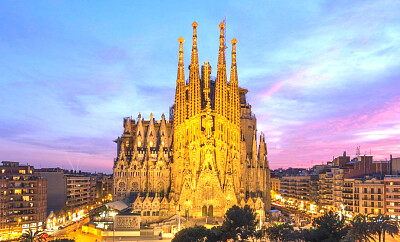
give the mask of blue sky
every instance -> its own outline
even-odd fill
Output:
[[[184,36],[185,65],[190,61],[192,22],[198,21],[199,62],[209,61],[213,67],[217,62],[219,35],[218,23],[227,16],[227,39],[238,39],[237,49],[239,85],[249,89],[248,98],[258,119],[258,130],[266,133],[271,168],[293,166],[308,167],[316,163],[326,162],[346,150],[352,156],[359,144],[363,153],[372,154],[378,159],[388,158],[389,154],[400,155],[400,2],[393,0],[374,1],[198,1],[194,2],[148,1],[3,1],[0,14],[0,160],[15,160],[41,167],[58,166],[65,168],[110,172],[116,148],[112,140],[122,133],[122,117],[135,116],[140,112],[147,120],[151,112],[158,118],[168,111],[174,99],[178,53],[178,37]]]

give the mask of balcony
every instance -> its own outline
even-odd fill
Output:
[[[400,209],[400,205],[386,205],[386,208],[389,209]]]
[[[387,196],[388,194],[393,195],[400,195],[400,191],[386,191]]]

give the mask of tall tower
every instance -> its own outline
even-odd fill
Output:
[[[226,101],[227,97],[227,80],[226,71],[225,48],[225,39],[224,32],[225,24],[221,22],[219,26],[220,30],[220,39],[219,50],[217,70],[217,75],[215,93],[215,112],[225,117],[227,117]]]
[[[193,40],[189,79],[189,84],[185,85],[184,79],[182,53],[182,40],[180,44],[176,99],[181,102],[175,104],[175,114],[179,117],[174,117],[174,163],[172,171],[172,184],[170,197],[174,199],[181,208],[185,211],[185,215],[197,217],[206,216],[223,216],[226,210],[233,205],[237,204],[250,193],[245,191],[245,187],[248,187],[248,173],[254,183],[260,175],[260,183],[264,182],[261,178],[262,172],[257,172],[257,165],[253,165],[253,169],[243,170],[244,165],[241,159],[241,129],[240,100],[236,59],[236,39],[232,39],[232,62],[230,80],[228,85],[226,71],[224,23],[220,24],[219,50],[216,81],[210,79],[211,67],[207,61],[202,67],[201,78],[199,72],[197,41],[197,23],[193,22]],[[250,157],[252,164],[257,164],[257,152],[256,141],[253,141],[254,155]],[[252,195],[260,190],[262,186],[252,187]],[[211,104],[211,97],[214,98],[214,109]],[[181,107],[186,107],[187,112],[185,117],[185,109]],[[215,86],[214,90],[210,86]]]
[[[199,65],[198,59],[197,38],[197,30],[198,24],[194,21],[192,25],[193,29],[193,41],[191,61],[189,69],[190,69],[189,84],[189,108],[190,112],[188,116],[189,118],[199,113],[201,109],[201,90],[200,86]]]

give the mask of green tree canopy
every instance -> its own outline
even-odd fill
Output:
[[[322,216],[317,218],[312,221],[313,229],[309,230],[303,230],[303,236],[304,240],[310,242],[336,242],[342,240],[347,234],[349,227],[345,223],[345,219],[340,217],[338,214],[331,211],[329,211]]]
[[[171,242],[202,242],[206,240],[209,233],[209,231],[203,226],[196,226],[194,227],[186,228],[178,232],[172,240]]]
[[[245,240],[254,235],[257,223],[256,219],[256,215],[252,209],[247,205],[243,209],[235,205],[228,210],[225,215],[225,219],[222,225],[222,230],[227,239],[241,240]]]
[[[280,242],[297,241],[301,241],[301,236],[299,232],[295,231],[293,226],[288,223],[285,223],[281,224],[275,224],[271,227],[267,227],[266,231],[268,239],[272,242]]]

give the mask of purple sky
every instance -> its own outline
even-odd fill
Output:
[[[173,104],[178,57],[178,38],[182,35],[186,40],[184,47],[186,66],[190,61],[192,22],[198,21],[198,45],[200,62],[209,61],[214,69],[217,61],[219,38],[218,23],[227,16],[227,39],[238,38],[237,49],[239,84],[249,90],[248,98],[258,119],[258,130],[266,133],[271,168],[286,167],[306,167],[328,161],[346,151],[352,156],[359,144],[362,153],[371,154],[380,159],[388,158],[390,154],[400,157],[400,2],[396,0],[366,1],[265,1],[263,5],[258,1],[230,1],[226,2],[200,1],[193,3],[155,1],[136,4],[131,1],[104,2],[94,1],[31,1],[3,2],[0,13],[0,160],[14,160],[40,167],[59,167],[89,171],[111,171],[116,148],[112,141],[122,133],[122,117],[137,116],[140,111],[147,120],[152,112],[158,120],[163,112],[168,115],[169,106]]]

